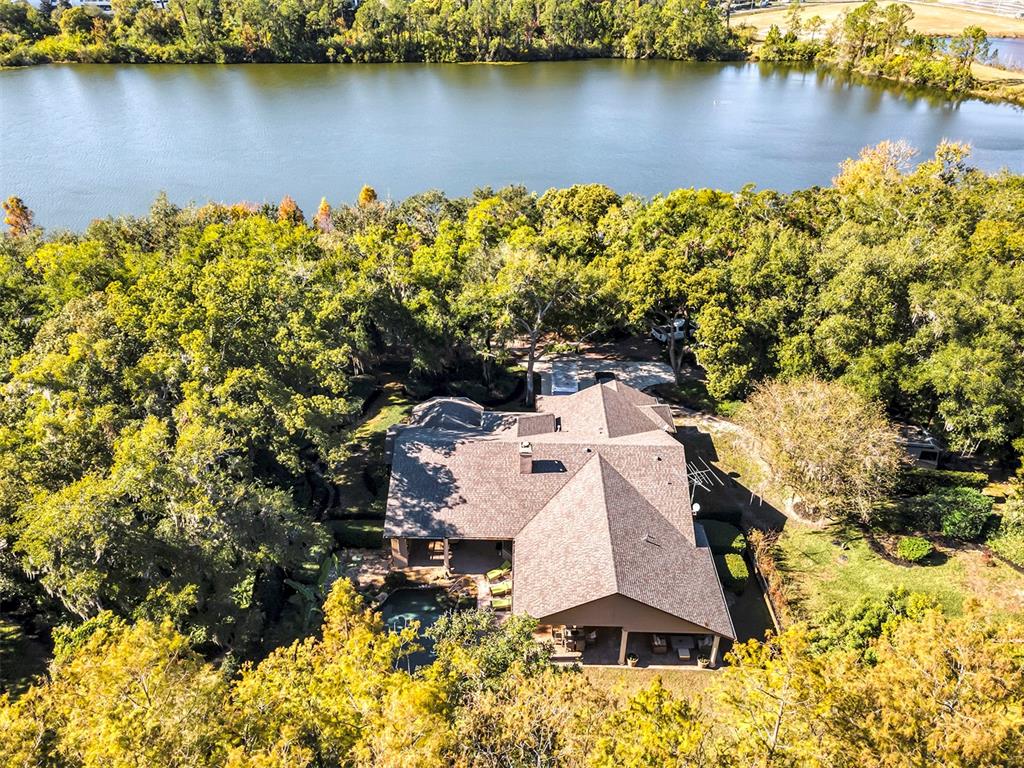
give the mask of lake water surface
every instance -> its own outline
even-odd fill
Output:
[[[619,191],[651,195],[683,186],[712,186],[736,191],[748,182],[784,190],[829,183],[842,160],[881,140],[905,138],[928,154],[942,138],[971,142],[979,167],[1024,172],[1024,112],[1011,106],[977,101],[952,102],[937,94],[878,84],[857,83],[821,72],[766,65],[603,60],[498,66],[446,65],[50,66],[0,72],[0,195],[21,195],[46,227],[80,227],[98,215],[144,212],[161,189],[176,202],[276,200],[289,193],[310,214],[323,195],[335,202],[354,199],[364,182],[397,199],[434,187],[459,196],[479,186],[521,183],[534,190],[583,182],[604,182]]]

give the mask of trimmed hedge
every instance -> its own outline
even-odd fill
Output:
[[[931,554],[934,550],[933,545],[926,539],[916,536],[906,536],[899,539],[896,550],[898,557],[906,561],[914,563],[920,562]]]
[[[734,525],[713,519],[698,521],[706,533],[709,545],[714,554],[725,554],[730,552],[742,553],[746,545],[746,541],[744,535],[740,529]]]
[[[750,573],[744,557],[740,553],[731,552],[714,556],[715,563],[724,588],[736,594],[743,592],[749,579]]]
[[[938,470],[919,467],[911,467],[901,473],[897,483],[896,491],[898,495],[907,496],[916,496],[929,493],[939,488],[965,487],[980,490],[988,484],[988,478],[983,472],[969,472],[949,470]]]

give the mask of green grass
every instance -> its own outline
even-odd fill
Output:
[[[383,541],[383,521],[379,520],[332,520],[327,523],[340,546],[362,548],[381,548]]]
[[[968,592],[964,559],[956,552],[943,553],[942,562],[928,565],[901,566],[890,563],[872,551],[867,542],[859,532],[835,527],[819,530],[791,521],[786,526],[778,542],[783,554],[783,568],[786,578],[792,581],[800,598],[799,611],[810,619],[836,605],[850,605],[865,597],[880,598],[893,586],[901,585],[912,591],[929,595],[950,615],[962,614],[964,599]]]
[[[378,436],[384,436],[390,427],[402,421],[410,412],[414,403],[399,386],[387,386],[378,399],[371,406],[363,422],[351,433],[349,443],[364,444]]]
[[[346,458],[337,466],[335,474],[337,479],[339,494],[333,514],[336,518],[375,512],[383,518],[387,492],[388,468],[384,453],[386,434],[389,428],[407,417],[414,404],[397,382],[389,382],[378,397],[370,406],[361,423],[351,430],[346,439]],[[368,487],[366,479],[368,474],[376,488]]]

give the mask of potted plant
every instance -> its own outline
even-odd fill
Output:
[[[639,659],[638,655],[634,653],[629,653],[626,657],[626,662],[629,667],[636,667],[638,663]]]
[[[710,658],[701,654],[697,659],[698,667],[704,670],[710,666]]]

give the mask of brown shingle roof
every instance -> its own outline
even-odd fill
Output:
[[[538,414],[522,414],[518,416],[516,420],[517,426],[517,434],[520,438],[534,435],[554,432],[556,428],[556,418],[554,414],[546,413]]]
[[[656,399],[615,381],[596,386],[590,387],[569,396],[550,396],[537,398],[537,412],[552,414],[561,420],[561,431],[590,436],[615,438],[649,432],[652,427],[651,420],[636,406],[652,406],[658,404]]]
[[[541,618],[614,594],[620,594],[731,638],[734,632],[709,549],[696,547],[604,458],[596,453],[515,538],[515,611]]]
[[[709,549],[696,546],[683,446],[665,431],[672,417],[656,400],[616,381],[566,396],[541,398],[539,415],[486,412],[471,401],[429,401],[418,409],[416,422],[396,431],[385,530],[385,537],[513,539],[516,564],[514,607],[540,617],[617,592],[724,635],[731,635],[731,626]],[[522,473],[518,447],[524,434],[529,436],[534,467],[557,461],[565,472]],[[558,575],[570,562],[576,575],[569,581]]]

